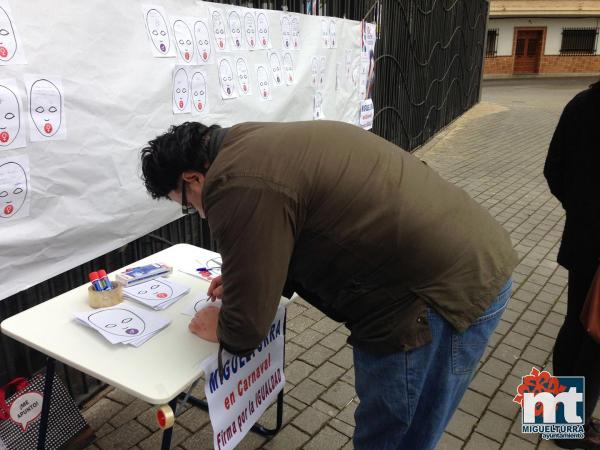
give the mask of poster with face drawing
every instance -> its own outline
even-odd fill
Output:
[[[234,50],[241,50],[244,48],[242,36],[242,28],[241,15],[238,9],[233,9],[235,10],[230,10],[227,14],[227,21],[229,29],[229,33],[231,41],[231,48]]]
[[[322,55],[319,59],[319,73],[317,83],[317,87],[319,90],[323,90],[325,86],[326,80],[326,69],[327,71],[326,57]]]
[[[206,74],[203,69],[197,68],[190,68],[191,73],[190,80],[190,87],[192,106],[191,111],[193,116],[194,115],[202,116],[208,114],[209,110],[209,105],[207,101],[208,98],[207,93],[207,79]]]
[[[195,64],[196,60],[194,41],[195,41],[192,31],[194,22],[194,19],[178,17],[171,18],[171,24],[175,45],[178,64]]]
[[[175,66],[173,72],[172,95],[172,109],[174,114],[191,113],[190,105],[189,84],[189,78],[185,66]]]
[[[257,48],[257,43],[256,20],[255,15],[253,11],[249,11],[244,13],[244,33],[247,50],[253,50]]]
[[[311,79],[310,86],[317,89],[319,76],[320,66],[320,58],[317,56],[313,56],[311,62]]]
[[[274,87],[281,87],[284,83],[284,79],[282,69],[281,59],[278,53],[274,52],[270,52],[268,57],[269,61],[269,66],[271,70],[271,73]]]
[[[227,58],[220,58],[218,65],[218,72],[220,87],[221,95],[222,99],[230,99],[239,97],[239,96],[234,78],[234,66],[231,59]]]
[[[269,101],[272,99],[271,92],[271,84],[268,70],[265,65],[256,65],[257,83],[257,87],[259,92],[259,96],[261,100],[265,101]]]
[[[214,9],[210,8],[210,15],[212,24],[213,40],[216,50],[220,52],[229,51],[226,34],[226,28],[224,16],[222,11],[218,9]]]
[[[3,159],[0,159],[0,225],[5,222],[12,220],[29,217],[30,193],[30,179],[29,160],[27,156],[22,155]]]
[[[283,64],[285,75],[284,73],[285,82],[287,86],[293,85],[295,81],[294,64],[293,58],[291,52],[286,52],[283,57]]]
[[[300,25],[299,18],[294,16],[291,20],[292,45],[293,50],[299,50],[300,48]]]
[[[336,28],[336,21],[332,18],[329,22],[329,48],[333,48],[331,49],[337,48]]]
[[[57,77],[48,77],[29,75],[25,75],[24,80],[29,99],[29,119],[30,140],[35,142],[39,141],[56,140],[64,140],[67,136],[67,131],[64,106],[64,92],[61,79]]]
[[[323,112],[323,97],[322,92],[318,91],[314,94],[313,99],[313,120],[321,120],[325,118]]]
[[[106,308],[100,308],[94,311],[77,312],[73,314],[82,324],[86,325],[100,333],[103,337],[113,344],[122,343],[138,346],[142,344],[169,324],[170,320],[160,315],[155,312],[151,312],[131,305],[121,304],[120,305]]]
[[[238,57],[236,60],[236,73],[239,86],[240,90],[240,95],[251,95],[252,92],[250,80],[249,67],[246,59],[242,57]]]
[[[19,64],[26,64],[27,62],[25,56],[24,48],[21,41],[20,35],[17,30],[10,6],[7,0],[0,0],[0,65]]]
[[[352,50],[350,49],[345,49],[344,56],[345,72],[345,76],[346,82],[350,82],[352,78]]]
[[[194,33],[194,40],[196,48],[197,60],[197,64],[208,64],[213,62],[211,38],[207,21],[198,19],[194,23],[193,29]]]
[[[20,92],[17,86],[16,80],[12,79],[10,80],[0,80],[0,150],[24,147],[26,146],[25,129],[25,116],[22,105]]]
[[[169,28],[167,21],[167,16],[164,10],[161,6],[151,5],[142,5],[142,9],[146,30],[150,45],[153,57],[175,57],[175,50],[171,44]]]
[[[258,47],[264,49],[269,49],[272,47],[270,35],[269,22],[268,18],[265,12],[259,12],[257,15],[257,27],[258,43]]]
[[[330,42],[329,27],[328,20],[326,19],[322,19],[321,22],[321,26],[322,48],[330,48]]]
[[[282,45],[283,50],[290,50],[293,46],[291,27],[291,17],[285,13],[281,18],[281,25]]]

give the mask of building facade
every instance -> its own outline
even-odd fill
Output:
[[[484,76],[532,74],[600,74],[600,52],[598,48],[598,33],[600,26],[600,0],[577,1],[553,0],[491,0],[485,54]]]

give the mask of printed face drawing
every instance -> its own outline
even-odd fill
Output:
[[[242,32],[240,16],[236,11],[230,12],[228,17],[229,21],[229,26],[231,33],[233,43],[236,49],[240,49],[242,45]]]
[[[249,88],[249,75],[248,68],[246,62],[243,58],[238,58],[236,62],[236,67],[238,79],[241,90],[243,94],[248,94],[250,89]]]
[[[182,59],[186,62],[191,62],[193,55],[193,44],[192,35],[191,31],[186,23],[181,20],[174,21],[173,27],[177,48],[180,55]]]
[[[319,60],[317,57],[313,57],[311,65],[311,85],[313,86],[317,86],[317,82],[319,70]]]
[[[314,113],[315,119],[318,119],[322,117],[322,96],[320,92],[316,92],[314,98]]]
[[[4,164],[0,165],[0,218],[9,218],[15,215],[24,204],[28,192],[26,172],[20,165],[15,162],[9,162]]]
[[[300,32],[299,25],[299,19],[294,17],[291,22],[292,37],[293,45],[294,49],[297,49],[299,46],[299,36]]]
[[[211,53],[211,49],[209,33],[208,29],[205,23],[197,21],[194,26],[194,30],[195,40],[197,44],[197,49],[199,57],[201,58],[203,62],[207,62],[209,60]]]
[[[173,294],[172,288],[166,284],[156,280],[157,281],[148,288],[142,287],[136,293],[136,297],[147,300],[165,300],[171,298]]]
[[[255,19],[253,13],[247,12],[244,17],[244,25],[246,40],[248,47],[252,49],[256,47],[256,32]]]
[[[265,48],[268,47],[269,41],[269,24],[266,16],[264,13],[260,13],[257,18],[258,37],[260,45]]]
[[[321,23],[321,29],[323,44],[324,47],[327,48],[329,47],[329,30],[328,25],[326,20],[322,20]]]
[[[262,99],[267,99],[271,97],[271,89],[268,74],[266,68],[263,66],[259,66],[257,70],[257,80],[260,94]]]
[[[20,112],[18,100],[14,92],[5,86],[0,86],[0,146],[6,146],[11,144],[19,133],[20,127]]]
[[[283,83],[283,78],[281,66],[281,62],[278,53],[271,53],[269,60],[274,82],[277,87]]]
[[[292,57],[290,53],[286,53],[284,54],[283,63],[285,72],[286,82],[286,83],[290,84],[293,83],[294,79],[294,70],[293,61]]]
[[[281,22],[282,32],[282,44],[284,49],[289,49],[291,45],[291,29],[290,22],[288,17],[283,17]]]
[[[146,22],[152,42],[156,49],[162,54],[167,54],[169,51],[170,43],[167,24],[161,13],[155,9],[150,9],[147,13]]]
[[[223,19],[220,12],[214,10],[212,14],[213,28],[213,32],[215,37],[215,41],[217,46],[220,50],[224,50],[226,45],[225,40],[225,27]]]
[[[30,114],[37,129],[43,136],[49,137],[55,135],[59,129],[61,124],[61,108],[62,104],[60,91],[53,83],[45,79],[41,79],[36,81],[32,84],[29,97],[30,101]]]
[[[88,317],[89,322],[101,331],[114,335],[126,337],[130,337],[143,334],[145,330],[145,323],[141,317],[131,311],[121,308],[113,308],[90,314]]]
[[[326,62],[325,57],[321,57],[321,60],[319,66],[319,72],[318,87],[323,88],[325,84],[326,66]]]
[[[0,60],[5,61],[12,59],[17,49],[17,44],[10,18],[7,13],[3,8],[0,8]]]
[[[331,47],[334,48],[336,44],[336,25],[335,23],[332,19],[329,24],[329,36]]]
[[[191,81],[191,89],[193,105],[197,112],[203,112],[206,108],[206,81],[204,76],[201,72],[197,72],[193,74]]]
[[[188,84],[188,77],[185,69],[181,68],[177,70],[174,78],[173,93],[173,100],[177,107],[180,111],[184,111],[187,107],[189,99]]]
[[[234,92],[233,72],[230,63],[226,60],[222,60],[219,65],[219,76],[222,92],[226,97],[230,97]]]

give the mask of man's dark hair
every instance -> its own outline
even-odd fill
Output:
[[[594,83],[593,83],[588,87],[593,88],[600,88],[600,80],[599,80]]]
[[[177,189],[181,175],[185,170],[194,170],[205,174],[210,163],[208,147],[211,131],[220,126],[214,125],[209,127],[197,122],[186,122],[179,125],[171,126],[167,132],[150,141],[147,146],[141,150],[142,178],[147,190],[154,199],[163,198],[170,192]]]

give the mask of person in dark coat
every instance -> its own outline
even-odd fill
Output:
[[[562,448],[600,449],[600,422],[591,417],[600,396],[600,346],[586,332],[580,320],[580,314],[586,297],[599,263],[600,249],[600,80],[576,96],[565,107],[551,142],[544,168],[544,173],[551,192],[561,203],[566,212],[566,220],[557,262],[568,270],[568,303],[566,316],[555,343],[553,354],[554,376],[585,376],[586,439],[555,442]]]

